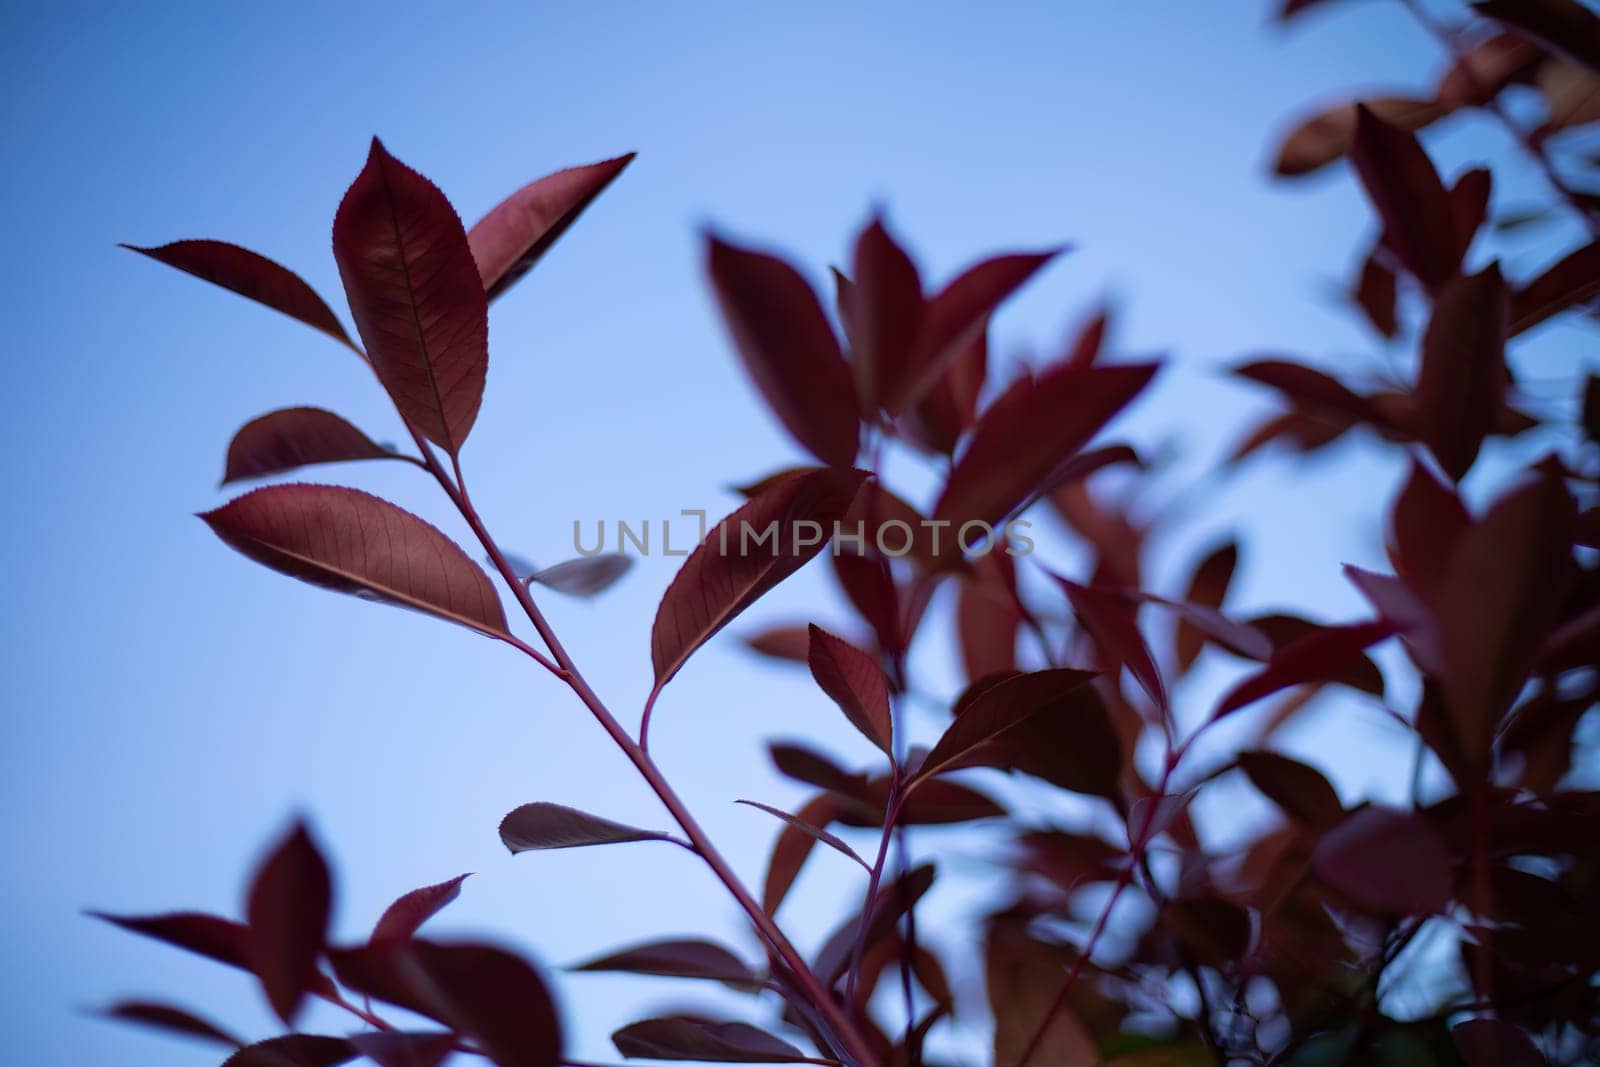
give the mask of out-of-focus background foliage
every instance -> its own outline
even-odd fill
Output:
[[[689,858],[649,847],[509,857],[496,839],[496,820],[517,803],[544,798],[655,826],[656,806],[568,693],[505,650],[461,631],[289,583],[226,552],[191,514],[216,503],[223,448],[235,427],[267,408],[309,402],[341,411],[381,440],[401,435],[388,403],[356,360],[315,333],[115,248],[204,235],[255,247],[337,295],[328,226],[373,134],[441,185],[469,221],[525,179],[633,149],[640,157],[528,281],[493,309],[488,397],[465,460],[478,504],[505,544],[542,563],[571,555],[572,521],[660,520],[685,508],[730,509],[728,485],[774,468],[794,453],[737,369],[701,276],[702,227],[780,248],[821,273],[878,204],[937,283],[982,252],[1070,241],[1076,246],[1002,313],[994,337],[1001,364],[1054,349],[1097,299],[1116,304],[1115,350],[1172,355],[1175,365],[1123,425],[1147,447],[1174,455],[1170,497],[1202,514],[1165,553],[1170,584],[1210,537],[1238,529],[1247,543],[1236,604],[1348,617],[1361,607],[1338,565],[1380,560],[1381,495],[1401,470],[1358,437],[1307,465],[1252,462],[1228,479],[1201,475],[1271,401],[1220,374],[1243,354],[1290,352],[1339,369],[1383,366],[1382,346],[1335,295],[1370,216],[1342,167],[1290,187],[1267,178],[1275,138],[1310,105],[1348,89],[1424,87],[1445,60],[1395,5],[1353,4],[1278,30],[1263,4],[810,5],[803,15],[744,4],[551,6],[171,5],[98,9],[17,1],[0,11],[7,392],[0,665],[4,702],[0,1012],[16,1062],[206,1064],[213,1053],[92,1020],[85,1011],[128,992],[180,992],[206,1012],[270,1033],[268,1015],[249,979],[90,922],[79,909],[233,911],[257,849],[295,813],[307,814],[339,867],[339,929],[355,935],[400,891],[474,870],[441,929],[497,934],[555,965],[646,934],[699,931],[738,939],[739,916]],[[768,770],[761,739],[806,732],[863,757],[866,751],[805,677],[758,663],[730,635],[694,662],[658,707],[654,750],[717,838],[753,880],[776,827],[734,797],[787,803],[799,793]],[[649,688],[648,624],[676,560],[655,556],[594,604],[549,603],[569,646],[616,708],[635,709]],[[1411,753],[1375,713],[1345,714],[1333,698],[1282,739],[1333,772],[1346,795],[1401,795]],[[578,977],[561,985],[579,1054],[606,1057],[609,1029],[669,1000],[643,979]],[[814,862],[784,915],[808,943],[826,932],[847,882],[837,863]],[[316,471],[315,479],[360,484],[443,521],[443,501],[414,469]],[[1471,117],[1427,133],[1443,172],[1506,147],[1503,133]],[[774,594],[740,629],[797,616],[833,590],[820,567]],[[1580,337],[1556,326],[1539,343],[1530,378],[1570,379]],[[1503,240],[1508,273],[1543,262],[1566,237],[1559,226]],[[1497,173],[1497,210],[1540,198],[1538,175],[1517,163]],[[949,633],[936,631],[918,646],[920,671],[953,686]],[[982,838],[956,834],[944,862],[978,870]],[[945,892],[932,915],[973,916],[981,898]]]

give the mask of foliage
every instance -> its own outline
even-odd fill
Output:
[[[865,226],[828,302],[784,259],[709,238],[707,272],[737,354],[777,419],[816,463],[765,476],[689,556],[662,598],[651,641],[655,683],[637,732],[626,729],[544,619],[533,586],[592,596],[620,577],[627,561],[595,556],[531,574],[502,550],[471,503],[460,458],[486,384],[488,311],[621,172],[629,157],[558,173],[525,186],[468,231],[441,192],[377,143],[334,219],[334,251],[359,343],[299,277],[252,252],[207,240],[137,250],[304,321],[365,360],[407,424],[414,452],[379,445],[333,412],[298,406],[252,420],[228,447],[226,481],[275,475],[322,462],[396,458],[424,470],[473,530],[493,574],[422,518],[353,488],[287,483],[258,488],[201,517],[226,544],[259,563],[312,584],[422,611],[500,641],[564,682],[662,801],[664,828],[637,828],[541,799],[507,814],[500,835],[511,852],[644,842],[676,844],[704,861],[748,916],[761,961],[699,938],[613,948],[577,968],[716,982],[751,995],[753,1022],[686,1014],[637,1021],[612,1036],[622,1057],[727,1062],[935,1065],[940,1028],[959,1008],[942,963],[916,936],[917,903],[937,884],[938,864],[903,845],[976,821],[1001,849],[1009,890],[983,917],[984,972],[998,1065],[1249,1063],[1578,1064],[1597,1055],[1600,795],[1572,785],[1575,733],[1600,693],[1600,379],[1588,377],[1565,413],[1535,410],[1507,350],[1554,316],[1585,313],[1600,290],[1600,240],[1557,256],[1531,277],[1513,278],[1472,251],[1489,218],[1491,171],[1441,176],[1415,132],[1465,110],[1502,122],[1547,176],[1555,204],[1600,235],[1600,200],[1564,176],[1563,135],[1600,118],[1600,21],[1572,0],[1488,1],[1457,26],[1408,3],[1452,56],[1432,97],[1351,102],[1310,117],[1282,142],[1276,170],[1294,177],[1348,156],[1378,220],[1349,296],[1374,331],[1416,357],[1384,380],[1348,380],[1285,357],[1242,362],[1234,371],[1282,400],[1282,411],[1243,437],[1233,463],[1274,443],[1305,454],[1360,433],[1408,455],[1410,472],[1389,506],[1389,573],[1348,570],[1371,611],[1333,624],[1287,614],[1241,617],[1227,608],[1240,546],[1214,546],[1172,594],[1147,589],[1149,516],[1134,504],[1159,467],[1103,433],[1152,383],[1160,364],[1112,359],[1102,313],[1058,356],[1004,378],[988,361],[989,318],[1060,249],[995,255],[932,287],[881,219]],[[437,1064],[461,1052],[511,1067],[563,1064],[563,1032],[541,974],[504,948],[429,940],[419,929],[461,892],[464,875],[401,896],[361,944],[329,943],[332,875],[310,833],[296,825],[254,873],[242,922],[193,912],[106,920],[252,974],[288,1032],[250,1045],[179,1007],[143,1001],[115,1005],[110,1015],[229,1046],[228,1065]],[[648,727],[658,696],[695,652],[777,584],[821,555],[858,616],[851,638],[810,625],[772,627],[747,638],[759,653],[803,667],[880,756],[860,771],[803,745],[773,745],[777,770],[815,790],[794,813],[747,800],[778,820],[761,898],[742,884],[650,756]],[[1328,687],[1386,713],[1449,785],[1400,805],[1345,800],[1319,769],[1272,750],[1273,734]],[[861,868],[861,891],[834,935],[808,959],[778,924],[779,907],[819,844]],[[955,628],[966,682],[931,733],[908,714],[912,642],[939,624]],[[1230,776],[1264,795],[1282,816],[1251,841],[1217,847],[1191,801]],[[1048,510],[1064,523],[1088,563],[1071,577],[1041,564],[1013,519]],[[919,453],[939,471],[939,488],[923,509],[883,479],[889,451]],[[1428,962],[1429,1008],[1401,1017],[1386,997],[1428,941],[1457,962]],[[1250,741],[1219,765],[1196,761],[1197,741],[1233,716],[1256,716]],[[311,999],[345,1008],[361,1026],[343,1037],[294,1030]],[[1541,432],[1552,447],[1523,468],[1485,457],[1490,441]],[[993,787],[1003,778],[1045,799],[1054,822],[1012,812]],[[1194,708],[1200,662],[1235,675],[1216,699]],[[1512,117],[1519,93],[1543,103],[1538,127]],[[1494,487],[1486,507],[1468,507],[1461,482]],[[875,847],[859,852],[835,831],[871,829]],[[1389,641],[1404,651],[1381,671],[1371,653]],[[1286,20],[1334,0],[1290,0]]]

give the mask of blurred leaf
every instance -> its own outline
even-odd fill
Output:
[[[1344,807],[1333,787],[1321,773],[1307,764],[1273,752],[1255,751],[1241,753],[1237,758],[1239,766],[1259,791],[1294,819],[1308,828],[1319,829],[1337,821],[1344,815]]]
[[[1074,614],[1092,637],[1106,665],[1114,670],[1124,665],[1157,708],[1164,712],[1168,709],[1168,695],[1159,671],[1137,624],[1136,603],[1112,592],[1083,586],[1056,576],[1066,593]]]
[[[847,331],[852,347],[851,357],[862,414],[871,414],[881,407],[897,410],[890,402],[898,400],[914,371],[912,360],[924,310],[924,299],[918,270],[896,240],[888,232],[880,218],[874,218],[861,232],[855,244],[853,270],[854,288],[847,305],[850,321]]]
[[[1389,124],[1404,130],[1419,130],[1447,114],[1450,110],[1433,100],[1402,97],[1367,98],[1362,104],[1344,103],[1331,107],[1304,120],[1283,139],[1274,167],[1280,177],[1293,177],[1310,173],[1344,156],[1351,150],[1357,126],[1357,106],[1364,106]]]
[[[273,1038],[242,1048],[224,1061],[222,1067],[333,1067],[357,1059],[358,1051],[347,1039],[298,1033],[294,1033]]]
[[[1475,461],[1484,438],[1492,431],[1503,402],[1506,373],[1504,346],[1507,333],[1508,302],[1506,289],[1496,264],[1477,274],[1449,281],[1440,288],[1422,344],[1419,376],[1414,395],[1421,434],[1447,474],[1459,482]]]
[[[103,1011],[105,1017],[183,1036],[192,1037],[236,1048],[243,1044],[238,1038],[210,1022],[191,1013],[185,1009],[164,1003],[131,1000],[117,1003]]]
[[[1095,676],[1092,672],[1064,669],[1051,669],[1015,675],[987,689],[963,709],[925,758],[913,781],[920,782],[939,774],[983,763],[982,751],[1012,728],[1035,714],[1061,710],[1066,696]]]
[[[1319,878],[1363,909],[1387,916],[1430,915],[1442,909],[1451,895],[1451,859],[1440,836],[1422,815],[1400,809],[1372,806],[1354,811],[1320,838],[1313,853],[1313,866]]]
[[[1600,293],[1600,240],[1573,251],[1512,294],[1508,335],[1514,336],[1536,326],[1557,313],[1590,300]]]
[[[1600,72],[1600,18],[1575,0],[1478,0],[1471,5],[1478,14],[1498,21],[1537,41],[1547,48],[1593,71]]]
[[[685,1017],[661,1017],[634,1023],[615,1032],[611,1038],[619,1053],[627,1058],[644,1058],[675,1061],[737,1062],[742,1063],[769,1062],[806,1062],[809,1058],[797,1048],[765,1032],[747,1024],[736,1022],[717,1023]]]
[[[564,594],[582,598],[593,597],[611,587],[632,567],[632,557],[619,553],[609,553],[568,560],[529,574],[526,581],[540,584]]]
[[[328,867],[303,824],[297,824],[271,852],[256,873],[248,898],[249,947],[252,965],[276,1014],[291,1026],[304,995],[319,988],[322,978],[318,969],[331,912],[332,886]]]
[[[1351,159],[1368,196],[1383,222],[1384,240],[1410,272],[1431,291],[1457,274],[1460,256],[1450,198],[1426,153],[1408,127],[1387,122],[1370,108],[1358,105]]]
[[[705,979],[721,982],[740,989],[760,990],[764,980],[728,949],[709,941],[698,939],[671,939],[640,944],[570,966],[567,970],[581,972],[620,972],[655,976]]]
[[[350,1043],[363,1055],[381,1067],[437,1067],[453,1054],[457,1043],[454,1034],[446,1032],[408,1032],[391,1030],[355,1034],[350,1037]]]
[[[1219,718],[1289,686],[1330,681],[1366,648],[1392,635],[1395,627],[1386,620],[1341,626],[1322,627],[1302,638],[1276,649],[1264,669],[1241,681],[1220,701],[1212,717]]]

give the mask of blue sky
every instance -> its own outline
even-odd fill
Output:
[[[207,1064],[213,1053],[85,1018],[83,1010],[132,992],[182,1000],[250,1034],[272,1032],[249,980],[82,919],[82,907],[141,913],[184,906],[233,913],[258,850],[297,813],[306,815],[339,866],[339,930],[357,936],[400,891],[474,870],[441,932],[494,934],[555,965],[655,932],[719,932],[749,950],[733,908],[682,854],[648,846],[508,858],[494,832],[515,804],[544,798],[655,826],[662,816],[571,697],[501,647],[426,619],[324,594],[251,566],[218,544],[192,513],[216,505],[223,449],[236,426],[270,408],[308,402],[338,410],[382,440],[401,436],[393,412],[355,359],[308,329],[115,248],[194,236],[233,240],[289,264],[340,307],[328,226],[374,135],[441,185],[469,221],[530,177],[634,149],[640,158],[529,279],[493,309],[488,397],[464,459],[474,496],[505,545],[543,562],[570,555],[571,520],[661,518],[686,507],[731,508],[726,489],[797,458],[736,367],[700,274],[702,227],[786,250],[818,281],[877,204],[935,280],[988,250],[1074,243],[997,321],[997,352],[1049,351],[1096,298],[1118,301],[1117,350],[1171,355],[1175,368],[1126,425],[1141,441],[1167,441],[1197,465],[1214,456],[1265,403],[1220,379],[1216,368],[1247,353],[1292,352],[1346,371],[1382,366],[1379,346],[1326,295],[1370,229],[1360,196],[1343,170],[1288,187],[1265,177],[1274,134],[1307,104],[1354,87],[1421,87],[1439,66],[1436,51],[1388,4],[1354,4],[1281,33],[1258,2],[1221,4],[815,5],[784,12],[768,5],[237,5],[95,8],[17,2],[0,13],[7,247],[0,269],[12,324],[5,468],[3,683],[10,735],[0,751],[8,808],[0,833],[9,890],[0,921],[0,1010],[12,1054],[29,1063]],[[1308,606],[1329,617],[1361,610],[1337,564],[1379,562],[1380,498],[1400,466],[1359,443],[1308,467],[1268,461],[1203,490],[1204,519],[1165,548],[1169,584],[1198,547],[1231,528],[1249,537],[1240,604]],[[865,763],[869,753],[801,677],[754,662],[727,638],[698,657],[661,700],[652,737],[662,764],[753,881],[774,826],[735,797],[786,803],[800,795],[767,769],[762,738],[807,733]],[[629,720],[649,687],[648,624],[676,561],[652,557],[593,605],[550,600],[552,618],[598,687]],[[606,1059],[609,1029],[686,997],[662,982],[575,978],[560,983],[579,1052]],[[1293,736],[1359,793],[1407,760],[1373,713],[1357,713]],[[388,495],[465,537],[415,470],[385,465],[314,473]],[[826,933],[853,881],[821,859],[786,914],[806,943]],[[1470,119],[1429,137],[1447,173],[1504,143]],[[801,618],[819,597],[841,618],[820,571],[779,590],[749,621]],[[1560,229],[1504,249],[1510,273],[1524,272],[1562,243]],[[947,687],[950,640],[943,628],[923,638],[924,669]],[[1578,358],[1557,327],[1536,370],[1560,378]],[[1516,207],[1539,188],[1516,168],[1495,202]],[[960,918],[981,906],[970,890],[935,905]],[[970,843],[951,863],[975,869],[983,845]]]

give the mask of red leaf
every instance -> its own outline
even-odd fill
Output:
[[[488,299],[492,301],[521,279],[634,158],[633,152],[623,156],[592,164],[560,170],[523,186],[489,211],[466,235]]]
[[[1238,545],[1231,540],[1214,549],[1197,564],[1182,599],[1189,604],[1215,611],[1221,609],[1238,563]],[[1187,619],[1180,618],[1175,634],[1174,657],[1181,671],[1187,671],[1200,654],[1204,643],[1204,633]]]
[[[331,412],[313,407],[294,407],[270,412],[246,424],[237,431],[228,449],[223,484],[285,472],[305,465],[369,459],[409,459],[377,444],[343,418]]]
[[[1392,555],[1397,572],[1419,593],[1428,596],[1442,578],[1458,539],[1471,523],[1470,516],[1452,487],[1442,484],[1424,465],[1413,463],[1410,475],[1395,501],[1391,517]]]
[[[661,832],[645,830],[618,823],[575,809],[547,802],[537,802],[523,805],[515,809],[502,820],[499,831],[502,842],[514,855],[521,852],[651,840],[671,840],[670,836]]]
[[[414,940],[404,950],[414,966],[418,986],[437,1010],[437,1016],[458,1032],[472,1038],[499,1067],[559,1067],[563,1041],[559,1019],[543,981],[528,963],[516,956],[492,946],[473,944],[436,944]]]
[[[1364,260],[1359,278],[1352,296],[1374,329],[1384,338],[1392,338],[1398,333],[1399,327],[1396,309],[1397,295],[1397,280],[1394,272],[1379,259],[1379,249],[1375,247]]]
[[[913,361],[924,310],[921,281],[914,264],[877,218],[860,233],[855,247],[853,272],[854,286],[847,304],[850,316],[848,332],[852,345],[852,362],[862,412],[871,413],[881,406],[895,414],[915,372]]]
[[[810,641],[808,659],[811,672],[818,685],[839,707],[846,717],[860,732],[892,758],[892,721],[888,680],[872,657],[837,637],[813,625],[809,629]]]
[[[775,627],[743,637],[743,641],[752,650],[762,655],[776,659],[800,663],[808,663],[810,640],[808,625],[791,625]]]
[[[344,329],[328,305],[297,275],[273,261],[241,247],[213,240],[184,240],[157,247],[122,246],[232,291],[292,317],[350,347],[354,347]]]
[[[1005,755],[1002,761],[1023,774],[1033,776],[1065,790],[1118,801],[1122,765],[1122,746],[1104,700],[1093,687],[1084,685],[1065,695],[1058,708],[1031,716],[1007,732],[1000,746]]]
[[[1365,106],[1358,105],[1351,159],[1373,205],[1384,223],[1384,240],[1406,266],[1430,291],[1456,275],[1460,260],[1449,196],[1432,164],[1415,137],[1405,129],[1384,121]]]
[[[333,249],[356,324],[376,373],[401,414],[420,434],[455,455],[473,426],[482,398],[487,366],[487,300],[462,224],[445,196],[427,179],[393,158],[375,137],[366,166],[345,195],[334,220]]]
[[[493,637],[507,629],[501,605],[487,577],[457,546],[431,525],[387,502],[357,490],[321,485],[293,484],[260,488],[200,516],[224,542],[244,555],[272,569],[320,587],[392,603],[442,617]]]
[[[1363,106],[1391,125],[1404,130],[1419,130],[1446,114],[1448,110],[1432,100],[1400,97],[1367,99],[1363,105],[1345,103],[1337,105],[1302,121],[1282,142],[1274,167],[1279,176],[1288,177],[1308,174],[1342,157],[1351,150],[1357,127],[1357,106]]]
[[[569,970],[579,972],[617,972],[659,976],[714,980],[742,989],[760,989],[764,980],[733,953],[718,944],[698,939],[675,939],[644,943],[571,966]]]
[[[1443,689],[1448,716],[1465,755],[1476,769],[1485,769],[1493,731],[1516,697],[1556,620],[1574,566],[1570,550],[1576,505],[1558,477],[1545,476],[1497,500],[1482,520],[1460,533],[1433,604],[1439,638]]]
[[[101,919],[127,931],[142,935],[246,971],[253,969],[250,957],[248,930],[243,924],[212,915],[193,912],[179,912],[150,916],[118,916],[100,912],[89,912],[91,916]]]
[[[1343,805],[1333,787],[1321,773],[1309,765],[1282,755],[1266,751],[1242,752],[1238,757],[1238,764],[1256,788],[1297,821],[1313,829],[1324,827],[1340,819],[1344,813]]]
[[[849,858],[870,872],[870,867],[850,846],[821,826],[808,821],[800,815],[792,814],[781,809],[754,801],[740,799],[736,803],[753,807],[776,817],[798,832],[832,848]]]
[[[1543,273],[1520,288],[1512,295],[1509,334],[1515,336],[1541,323],[1552,316],[1571,307],[1588,301],[1600,292],[1600,240],[1577,249],[1546,269]]]
[[[812,288],[790,265],[775,257],[739,248],[712,237],[709,242],[708,269],[724,319],[746,369],[775,414],[800,444],[822,461],[837,466],[850,466],[859,448],[856,389],[832,329]]]
[[[1472,47],[1448,68],[1437,84],[1435,95],[1441,105],[1450,108],[1480,105],[1492,99],[1513,82],[1524,78],[1539,67],[1544,57],[1542,49],[1513,33],[1499,33]]]
[[[1458,239],[1458,257],[1464,258],[1487,216],[1492,187],[1492,179],[1489,171],[1481,166],[1465,171],[1449,191],[1450,206]]]
[[[1446,472],[1457,481],[1472,467],[1484,438],[1493,430],[1503,403],[1506,372],[1504,354],[1508,308],[1506,288],[1496,265],[1477,274],[1449,281],[1440,289],[1422,344],[1419,377],[1414,394],[1420,433]]]
[[[1035,253],[1015,253],[985,259],[960,274],[928,301],[922,316],[911,373],[888,396],[888,408],[894,414],[916,405],[961,359],[967,358],[974,344],[983,336],[989,320],[999,306],[1064,249],[1057,248]],[[981,386],[982,374],[977,375],[977,383]]]
[[[815,556],[831,537],[835,523],[846,514],[866,475],[856,470],[828,469],[781,478],[723,520],[691,554],[663,596],[652,631],[652,654],[657,692],[674,676],[690,655],[760,597]],[[805,544],[813,532],[820,532],[814,544]],[[761,537],[775,527],[776,533],[762,542]]]
[[[249,893],[247,912],[251,961],[274,1010],[285,1023],[291,1024],[305,994],[316,990],[322,977],[317,967],[324,945],[331,910],[332,888],[328,867],[303,825],[297,824],[269,855],[256,874]]]
[[[1442,838],[1422,816],[1405,810],[1373,806],[1355,811],[1322,836],[1313,853],[1313,866],[1318,878],[1365,910],[1392,916],[1434,914],[1444,907],[1451,894],[1451,861]]]
[[[211,1023],[181,1008],[162,1003],[142,1001],[122,1001],[106,1009],[103,1013],[106,1017],[176,1034],[205,1040],[228,1046],[237,1047],[243,1043],[239,1039]]]
[[[526,581],[540,584],[564,594],[587,599],[595,596],[609,588],[622,578],[632,566],[632,557],[619,553],[608,553],[594,556],[571,559],[537,571],[526,576]]]
[[[1066,696],[1095,676],[1090,672],[1066,669],[1051,669],[1015,675],[987,688],[963,708],[923,761],[913,781],[923,781],[939,774],[979,764],[982,750],[1009,730],[1036,714],[1047,711],[1060,711]]]
[[[646,1058],[674,1061],[739,1062],[806,1062],[809,1058],[797,1048],[757,1028],[738,1022],[715,1023],[686,1017],[663,1017],[637,1022],[616,1031],[611,1038],[619,1053],[628,1058]]]
[[[1003,553],[990,553],[974,561],[972,572],[961,582],[956,605],[956,622],[963,665],[968,681],[972,682],[996,672],[1014,670],[1017,666],[1017,641],[1024,617],[1017,600],[1014,566],[1009,556]]]
[[[351,1035],[350,1042],[360,1053],[381,1067],[438,1067],[455,1051],[456,1039],[452,1033],[422,1032],[378,1031]]]
[[[1369,646],[1395,633],[1393,623],[1382,621],[1319,628],[1306,636],[1276,649],[1264,669],[1250,676],[1233,688],[1217,706],[1212,718],[1218,718],[1290,686],[1332,680]]]
[[[393,902],[384,912],[375,926],[369,940],[375,942],[410,939],[425,922],[459,896],[461,884],[470,875],[464,874],[444,882],[420,888],[407,893]]]
[[[978,403],[988,373],[988,332],[985,325],[972,332],[971,339],[952,356],[945,372],[920,400],[913,411],[904,416],[902,424],[917,445],[947,455],[954,453],[960,439],[975,421]]]
[[[819,837],[817,831],[832,823],[839,815],[840,801],[832,795],[824,794],[808,802],[795,815],[796,824],[789,825],[781,832],[773,847],[763,887],[762,907],[769,914],[775,913],[788,893]]]
[[[1600,18],[1576,0],[1478,0],[1472,6],[1479,15],[1495,19],[1537,41],[1552,51],[1591,71],[1600,72]]]
[[[224,1061],[223,1067],[331,1067],[354,1060],[358,1054],[351,1042],[342,1038],[296,1033],[269,1039],[241,1049]]]
[[[999,522],[1051,481],[1051,475],[1077,452],[1149,383],[1158,368],[1154,363],[1085,368],[1057,367],[1006,392],[982,414],[967,448],[954,467],[934,511],[934,519],[949,521],[957,532],[966,522]]]
[[[1379,408],[1368,399],[1355,393],[1334,378],[1302,364],[1279,360],[1262,360],[1239,366],[1235,371],[1239,376],[1265,384],[1284,394],[1297,409],[1308,413],[1331,412],[1377,426],[1386,426],[1390,421]]]
[[[1057,576],[1070,601],[1074,614],[1089,633],[1107,666],[1114,670],[1125,665],[1156,707],[1164,711],[1168,708],[1168,696],[1160,673],[1137,625],[1136,606],[1124,597],[1105,590],[1086,587]]]

